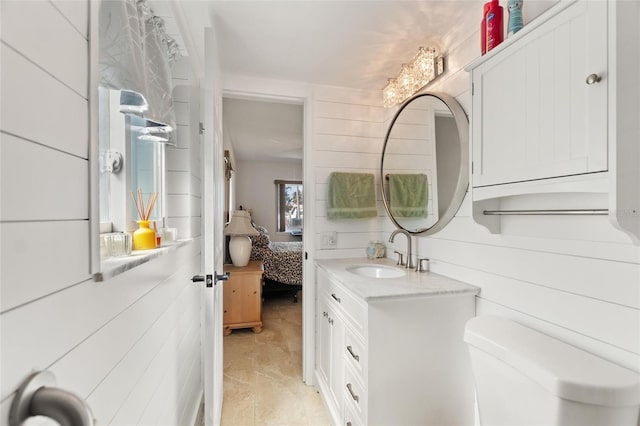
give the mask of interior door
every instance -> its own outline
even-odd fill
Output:
[[[224,198],[223,147],[221,129],[221,102],[220,89],[216,87],[217,65],[215,58],[215,39],[211,28],[206,28],[205,33],[205,76],[201,89],[201,121],[204,125],[201,154],[202,180],[202,269],[204,273],[213,276],[213,287],[203,286],[201,327],[204,383],[205,425],[220,425],[223,397],[223,333],[223,324],[222,285],[216,281],[216,271],[223,273],[223,220]]]

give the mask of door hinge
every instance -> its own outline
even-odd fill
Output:
[[[199,134],[202,135],[203,135],[205,130],[204,126],[202,122],[199,122]]]
[[[471,167],[471,173],[473,176],[474,172],[474,162],[472,162]]]

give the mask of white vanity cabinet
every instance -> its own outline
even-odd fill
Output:
[[[412,287],[409,292],[389,293],[382,297],[365,297],[351,286],[355,284],[362,288],[388,285],[393,287],[393,280],[371,280],[354,276],[354,282],[341,278],[346,260],[323,261],[317,269],[317,316],[316,383],[331,413],[334,423],[346,425],[472,425],[474,417],[474,390],[468,353],[463,341],[464,324],[475,314],[475,296],[477,288],[458,282],[455,292],[448,292],[440,286],[436,291],[422,290],[414,283],[407,285],[407,281],[413,280],[427,282],[429,277],[423,276],[409,279],[401,278],[399,287]],[[438,280],[449,280],[438,275]]]
[[[603,1],[577,1],[556,14],[538,27],[471,69],[472,77],[472,115],[471,126],[473,167],[472,172],[473,186],[476,187],[606,171],[607,167],[607,93],[608,80],[607,47],[607,3]]]

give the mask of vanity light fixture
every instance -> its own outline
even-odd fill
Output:
[[[444,57],[438,56],[435,48],[428,48],[420,47],[418,52],[414,57],[411,63],[402,65],[400,73],[394,78],[389,78],[386,85],[382,90],[384,107],[388,108],[403,102],[438,76],[444,72]]]

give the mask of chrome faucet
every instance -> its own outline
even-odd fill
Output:
[[[405,235],[407,239],[407,257],[406,268],[414,268],[412,257],[412,245],[411,236],[409,232],[403,229],[395,229],[391,234],[388,241],[393,244],[396,234],[400,233]]]

